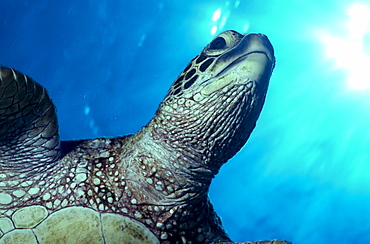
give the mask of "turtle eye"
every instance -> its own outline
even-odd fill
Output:
[[[210,44],[210,49],[224,49],[226,46],[226,40],[222,37],[217,37],[217,38],[213,40]]]

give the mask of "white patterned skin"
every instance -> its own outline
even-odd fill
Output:
[[[208,190],[212,179],[224,163],[240,150],[247,140],[254,127],[262,108],[275,61],[273,49],[266,36],[259,34],[242,35],[234,31],[227,31],[220,34],[195,57],[176,80],[158,109],[154,118],[136,134],[123,137],[60,142],[57,119],[54,107],[44,87],[22,73],[6,67],[0,67],[0,236],[0,243],[49,243],[227,243],[231,241],[224,230],[208,198]],[[272,243],[286,243],[276,241]]]

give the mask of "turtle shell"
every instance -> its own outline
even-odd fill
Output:
[[[64,244],[70,243],[91,244],[106,243],[155,244],[159,242],[152,232],[139,222],[121,215],[112,213],[101,213],[89,208],[76,206],[64,208],[50,214],[46,208],[38,205],[21,208],[14,213],[11,218],[0,218],[0,228],[2,237],[0,240],[0,244],[12,244],[16,243],[31,244],[57,243]]]

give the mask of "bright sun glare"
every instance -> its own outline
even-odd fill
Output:
[[[370,53],[365,53],[366,47],[368,51],[370,44],[364,41],[366,35],[370,35],[370,7],[363,4],[353,3],[347,10],[348,19],[344,24],[344,30],[341,36],[332,35],[329,31],[320,31],[319,36],[320,40],[324,44],[326,53],[326,58],[335,60],[335,68],[344,69],[348,75],[347,82],[348,88],[352,90],[361,90],[370,89]]]

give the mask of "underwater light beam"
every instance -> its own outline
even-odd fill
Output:
[[[370,54],[365,53],[366,45],[370,45],[370,44],[364,42],[365,36],[370,33],[370,8],[364,4],[354,3],[347,10],[348,20],[344,25],[346,29],[343,36],[339,37],[331,35],[328,31],[320,31],[319,34],[320,41],[324,44],[326,52],[326,57],[329,59],[333,59],[335,63],[335,68],[345,69],[348,77],[347,82],[348,88],[352,90],[370,90]]]
[[[221,17],[221,13],[222,13],[221,9],[217,9],[216,12],[215,10],[212,16],[212,21],[216,23],[220,18]],[[217,25],[215,23],[211,29],[210,33],[212,34],[210,35],[215,35],[218,29]]]

